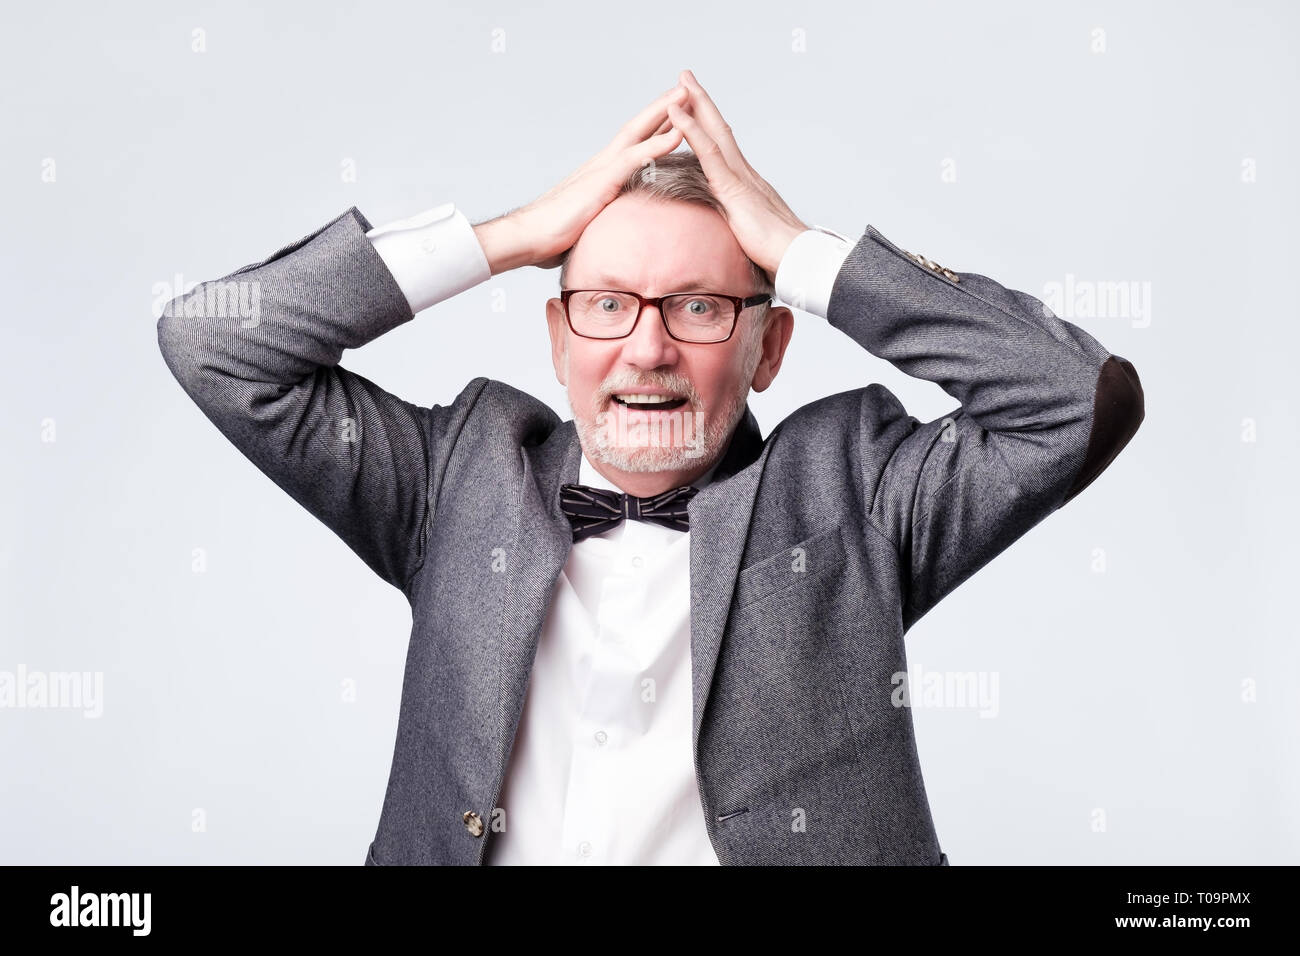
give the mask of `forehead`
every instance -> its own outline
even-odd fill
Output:
[[[613,200],[589,223],[571,252],[566,277],[566,287],[623,289],[653,295],[676,291],[714,291],[738,295],[750,294],[754,283],[751,264],[722,216],[706,206],[687,202],[658,200],[635,194]]]

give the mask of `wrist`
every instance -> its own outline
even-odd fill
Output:
[[[517,222],[509,214],[471,226],[487,260],[492,276],[530,264],[532,260],[531,254],[526,245]]]

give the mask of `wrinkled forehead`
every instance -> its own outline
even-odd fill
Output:
[[[653,199],[635,194],[622,196],[610,203],[589,223],[570,254],[566,278],[567,288],[608,288],[658,295],[676,291],[712,291],[738,295],[750,294],[754,282],[751,264],[721,214],[701,204]]]

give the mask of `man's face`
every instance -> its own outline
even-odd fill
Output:
[[[762,306],[744,309],[729,340],[710,344],[682,342],[671,338],[658,309],[646,306],[630,336],[604,341],[580,337],[569,329],[559,298],[546,304],[556,375],[565,386],[585,454],[604,474],[611,471],[644,488],[657,474],[670,483],[687,481],[708,469],[722,453],[743,412],[749,389],[764,390],[775,375],[793,327],[789,309],[773,308],[767,336],[757,337]],[[617,198],[590,222],[570,254],[566,288],[637,292],[648,297],[678,292],[710,292],[744,297],[756,293],[751,264],[724,219],[708,207],[629,194]],[[632,390],[670,395],[680,403],[662,410],[624,404],[617,396]]]

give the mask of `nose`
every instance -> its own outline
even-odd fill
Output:
[[[659,307],[646,304],[633,330],[624,340],[622,358],[629,364],[640,368],[651,369],[674,365],[678,357],[677,342],[669,334]]]

